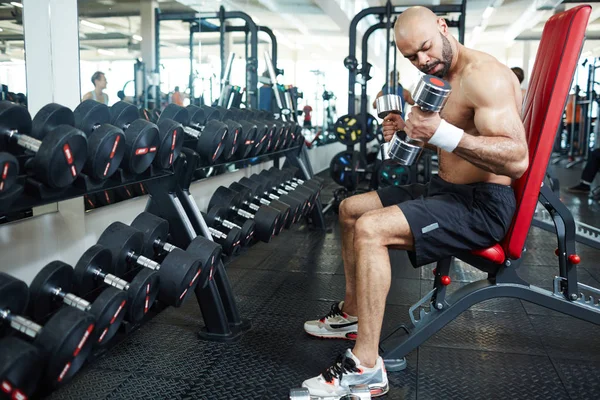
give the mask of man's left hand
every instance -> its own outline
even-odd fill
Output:
[[[432,137],[440,125],[441,119],[439,113],[429,112],[425,112],[417,107],[413,107],[405,122],[406,125],[404,130],[408,136],[412,139],[420,140],[426,142]]]

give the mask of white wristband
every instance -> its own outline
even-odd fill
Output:
[[[429,139],[428,143],[440,148],[443,150],[450,152],[454,151],[458,145],[464,133],[463,130],[453,125],[442,119],[440,124],[433,136]]]

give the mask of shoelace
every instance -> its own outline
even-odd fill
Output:
[[[347,357],[345,352],[337,358],[333,366],[330,367],[322,374],[327,382],[332,382],[333,379],[337,377],[340,382],[341,382],[344,372],[360,372],[353,359]]]
[[[338,316],[342,316],[343,314],[341,310],[339,308],[338,303],[332,304],[330,312],[325,316],[325,319],[332,317]]]

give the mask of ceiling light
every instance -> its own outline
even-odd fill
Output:
[[[116,54],[112,51],[107,50],[103,49],[97,49],[97,51],[99,54],[111,56],[115,55]]]
[[[81,20],[80,22],[81,24],[90,28],[96,29],[99,30],[105,30],[105,27],[102,25],[93,23],[89,21],[85,20]]]
[[[483,20],[484,19],[488,19],[493,13],[495,9],[492,7],[487,6],[482,15]]]
[[[141,41],[144,39],[139,35],[134,35],[136,34],[132,35],[132,38],[137,41]]]
[[[10,2],[10,4],[16,7],[23,8],[23,5],[21,3],[15,2]]]

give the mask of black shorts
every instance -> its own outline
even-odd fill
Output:
[[[479,183],[463,185],[448,183],[435,174],[427,185],[415,184],[404,186],[392,186],[381,189],[377,192],[384,207],[396,205],[402,210],[410,226],[414,239],[414,251],[407,252],[414,267],[419,267],[445,258],[474,250],[487,248],[502,240],[510,226],[516,207],[516,201],[512,187],[490,183]]]

